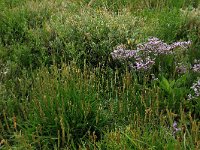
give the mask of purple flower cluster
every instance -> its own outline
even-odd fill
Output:
[[[193,65],[192,70],[195,72],[199,72],[200,74],[200,60],[195,60],[195,64]]]
[[[142,44],[138,44],[137,46],[137,50],[138,49],[141,51],[143,51],[147,53],[154,53],[155,55],[160,54],[167,54],[172,52],[170,51],[171,49],[170,45],[168,45],[157,38],[153,37],[151,38],[149,38],[147,43]]]
[[[171,49],[173,49],[178,47],[185,48],[189,48],[187,47],[191,45],[191,41],[184,41],[182,42],[177,42],[173,43],[170,45]]]
[[[177,127],[178,125],[176,121],[174,121],[173,126],[173,135],[175,136],[178,131],[182,131],[180,130],[182,129]]]
[[[130,58],[135,61],[129,66],[132,68],[138,70],[147,70],[151,68],[155,63],[155,60],[157,56],[162,54],[165,55],[169,54],[173,54],[173,49],[178,48],[176,47],[187,48],[191,43],[190,41],[184,42],[177,42],[173,43],[170,45],[167,44],[155,37],[150,37],[147,42],[142,44],[138,44],[136,48],[136,50],[126,50],[126,48],[124,45],[120,45],[112,52],[111,53],[112,58],[116,60],[129,60]]]
[[[178,47],[184,48],[188,48],[189,45],[191,45],[191,41],[181,42],[177,42],[173,43],[170,45],[167,44],[155,37],[151,37],[153,38],[149,38],[147,43],[142,44],[138,44],[137,47],[138,48],[140,49],[138,50],[143,50],[145,51],[154,53],[155,55],[164,54],[172,54],[172,50]]]
[[[131,58],[137,55],[137,51],[135,50],[126,50],[126,49],[125,45],[121,44],[122,45],[117,46],[117,48],[112,52],[111,53],[113,59],[121,59],[119,60],[123,59],[121,60],[125,59],[123,60],[130,58]]]
[[[187,72],[188,68],[183,64],[182,63],[178,63],[176,67],[176,72],[180,73],[178,74],[183,74]]]
[[[149,69],[154,65],[155,61],[149,57],[145,57],[147,58],[139,60],[135,59],[137,60],[134,67],[132,68],[135,68],[137,70],[148,70]]]
[[[190,93],[188,96],[189,99],[197,98],[200,97],[200,79],[196,82],[192,84],[194,85],[190,88],[193,89],[194,93],[194,95],[193,97]]]

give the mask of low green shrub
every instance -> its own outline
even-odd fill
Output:
[[[199,52],[198,1],[194,0],[188,1],[181,0],[175,1],[140,0],[94,1],[88,6],[89,0],[81,1],[61,1],[47,0],[37,1],[1,0],[0,6],[0,111],[0,149],[122,149],[199,149],[199,116],[200,112],[199,95]],[[145,44],[147,38],[155,36],[166,42],[168,46],[175,46],[181,43],[173,41],[186,41],[191,40],[192,45],[189,49],[173,48],[173,54],[157,57],[150,54],[153,60],[147,59],[145,63],[149,61],[155,65],[149,70],[133,70],[140,68],[148,68],[141,59],[126,61],[115,61],[110,52],[126,45],[126,51],[134,50],[142,46],[141,43]],[[150,42],[160,43],[157,38],[150,38]],[[144,59],[149,54],[143,49],[144,55],[140,58]],[[158,50],[153,47],[153,51]],[[187,44],[191,42],[182,42]]]

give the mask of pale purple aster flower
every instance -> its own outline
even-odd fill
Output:
[[[199,98],[200,96],[200,78],[197,82],[193,83],[192,88],[191,86],[192,91],[193,89],[194,95],[190,94],[188,96],[189,101],[190,100],[195,98]]]
[[[157,78],[156,78],[155,74],[151,74],[151,78],[153,81],[157,81],[159,79]]]
[[[185,48],[191,44],[191,42],[190,41],[186,42],[176,42],[170,45],[169,45],[165,43],[159,39],[155,37],[152,37],[147,40],[149,41],[143,44],[139,44],[136,46],[136,50],[126,50],[126,49],[125,45],[120,45],[112,52],[111,53],[112,58],[116,60],[116,59],[121,60],[128,60],[132,57],[134,61],[132,65],[129,62],[129,66],[137,70],[146,70],[151,69],[154,64],[155,64],[155,60],[157,56],[162,54],[163,55],[173,54],[173,49],[179,47]]]
[[[193,98],[192,94],[189,94],[188,96],[188,100],[194,99]]]
[[[176,72],[181,73],[179,74],[183,74],[187,72],[187,67],[184,65],[180,63],[178,63],[176,67]]]
[[[173,52],[170,50],[174,49],[169,45],[167,44],[155,37],[150,37],[152,38],[149,38],[147,43],[142,44],[138,44],[137,46],[139,50],[142,50],[146,52],[153,53],[154,53],[154,55],[164,54],[168,54]]]
[[[195,83],[193,83],[193,86],[191,87],[194,91],[197,98],[198,97],[200,96],[200,80],[199,80]]]
[[[191,41],[186,41],[182,42],[177,42],[173,43],[170,45],[172,49],[179,47],[183,48],[187,48],[191,45]]]
[[[155,63],[155,61],[149,57],[146,57],[148,58],[144,58],[146,59],[144,60],[141,59],[140,61],[136,61],[135,65],[135,69],[140,70],[147,70],[151,68]]]
[[[120,46],[116,46],[118,47],[112,52],[111,53],[112,58],[115,59],[127,59],[135,56],[137,52],[136,50],[128,50],[124,49],[127,48],[123,45],[118,45]]]
[[[200,63],[198,64],[194,64],[194,66],[192,68],[193,71],[196,72],[200,72]]]
[[[174,137],[175,135],[178,131],[182,131],[180,130],[182,129],[177,127],[178,125],[176,121],[174,121],[173,126],[173,133]]]

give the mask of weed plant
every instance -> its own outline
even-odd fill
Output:
[[[175,1],[171,0],[120,0],[112,1],[104,0],[100,1],[78,0],[74,1],[48,0],[37,1],[33,0],[24,1],[18,0],[0,0],[0,7],[0,139],[0,149],[110,149],[200,149],[200,124],[199,120],[200,114],[200,88],[199,17],[199,0],[179,0]],[[153,66],[148,67],[144,70],[130,65],[139,62],[138,57],[121,60],[114,59],[111,54],[115,49],[130,52],[142,44],[144,51],[148,37],[156,37],[167,43],[168,46],[175,46],[175,42],[191,41],[190,46],[185,49],[180,47],[173,49],[173,53],[162,56],[155,56],[149,53],[141,53],[140,56],[145,60],[147,55],[155,59],[151,60]]]

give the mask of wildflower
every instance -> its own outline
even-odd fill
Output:
[[[200,97],[200,78],[197,82],[193,83],[192,87],[190,88],[193,90],[194,94],[192,97],[192,94],[189,94],[188,97],[189,100]]]
[[[187,67],[184,65],[180,63],[178,63],[176,67],[176,72],[180,73],[178,74],[183,74],[187,72]]]
[[[151,78],[153,81],[157,81],[159,79],[157,78],[156,78],[155,74],[151,74]]]
[[[193,98],[192,94],[189,94],[188,97],[189,100],[193,99]]]
[[[196,72],[200,72],[200,60],[195,59],[194,62],[194,66],[192,68],[193,71]]]
[[[140,43],[137,47],[141,48],[139,49],[145,51],[149,53],[154,53],[154,55],[162,54],[166,54],[171,53],[170,50],[171,50],[170,45],[168,45],[157,38],[155,37],[151,37],[153,38],[149,38],[147,43],[141,44]]]
[[[179,47],[183,48],[187,48],[191,45],[191,41],[186,41],[182,42],[176,42],[171,44],[170,47],[173,49]]]
[[[179,47],[183,48],[187,48],[191,43],[191,41],[183,42],[176,42],[170,45],[169,45],[165,43],[159,39],[155,37],[152,37],[148,39],[148,42],[141,44],[142,43],[136,45],[136,50],[126,50],[126,49],[125,45],[119,45],[112,53],[111,51],[111,55],[114,60],[118,59],[119,60],[125,60],[129,61],[130,57],[132,60],[133,61],[134,60],[133,64],[129,63],[129,67],[133,68],[137,70],[146,70],[151,69],[154,64],[155,64],[155,60],[158,55],[162,55],[173,54],[173,49]],[[182,70],[180,71],[184,72],[186,71],[185,68],[181,68]]]
[[[155,63],[155,61],[149,57],[148,57],[146,58],[145,59],[145,60],[140,59],[140,61],[136,61],[135,63],[135,67],[134,68],[138,70],[147,70],[151,68]]]
[[[177,127],[178,125],[176,121],[174,121],[172,128],[173,126],[173,135],[175,136],[178,131],[182,131],[180,130],[182,129]]]
[[[194,66],[192,68],[193,71],[196,72],[200,72],[200,63],[196,63],[198,64],[194,64]]]
[[[196,97],[200,96],[200,80],[199,80],[195,83],[193,83],[193,86],[191,88],[194,90]]]
[[[119,45],[118,47],[117,45],[116,51],[115,49],[112,53],[111,51],[111,55],[113,59],[127,59],[135,56],[137,52],[134,50],[128,50],[124,49],[127,48],[123,45]]]

